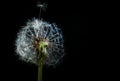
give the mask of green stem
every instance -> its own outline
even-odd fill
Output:
[[[43,61],[45,60],[46,56],[46,50],[45,45],[48,45],[48,43],[44,42],[39,42],[38,53],[38,81],[42,81],[42,75]]]
[[[42,66],[43,68],[42,61],[42,57],[39,61],[38,70],[38,81],[42,81]]]

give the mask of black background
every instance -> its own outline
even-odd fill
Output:
[[[88,46],[88,19],[86,6],[86,2],[82,2],[74,0],[72,1],[66,0],[66,2],[63,0],[43,0],[40,2],[45,2],[49,5],[48,6],[45,13],[43,10],[42,15],[42,17],[45,21],[54,22],[62,29],[64,37],[65,43],[65,52],[66,54],[61,65],[55,68],[50,67],[48,68],[44,67],[43,72],[43,81],[70,81],[68,80],[76,81],[83,80],[81,81],[88,80],[89,80],[89,68],[88,61],[89,63],[88,57],[89,59]],[[3,51],[7,60],[6,60],[4,64],[5,64],[6,68],[4,73],[6,77],[5,79],[7,79],[10,81],[37,81],[37,66],[18,60],[18,56],[16,56],[15,49],[15,40],[17,36],[17,33],[21,27],[19,26],[24,26],[28,20],[29,19],[33,19],[31,18],[36,17],[37,19],[39,12],[39,8],[36,7],[37,0],[18,0],[14,1],[10,0],[12,1],[7,1],[5,2],[4,11],[3,10],[5,17],[3,21],[5,22],[4,25],[5,27],[2,29],[5,30],[5,31],[1,37],[5,40],[2,41],[6,43],[3,44]]]

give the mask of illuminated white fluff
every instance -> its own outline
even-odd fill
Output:
[[[54,65],[58,63],[60,59],[64,56],[63,40],[63,39],[61,30],[54,24],[50,24],[47,22],[41,20],[35,19],[26,23],[28,24],[22,28],[21,29],[18,34],[16,41],[16,51],[17,53],[23,60],[34,63],[35,64],[37,64],[35,53],[36,53],[36,49],[33,45],[32,42],[34,38],[42,37],[43,38],[48,40],[51,46],[48,48],[47,49],[47,57],[48,57],[44,63],[44,64],[49,65]]]

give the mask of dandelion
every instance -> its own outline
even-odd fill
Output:
[[[62,58],[64,55],[64,48],[63,43],[64,43],[61,29],[56,26],[58,25],[51,23],[53,24],[51,24],[47,22],[42,20],[41,17],[41,10],[45,10],[47,6],[44,2],[43,4],[39,4],[36,6],[40,8],[39,17],[39,19],[34,18],[33,20],[27,22],[26,26],[23,26],[18,33],[16,41],[16,52],[20,57],[23,60],[27,62],[30,62],[34,64],[38,65],[38,81],[42,81],[42,66],[45,65],[50,66],[54,66],[59,63],[59,62]]]
[[[63,43],[64,43],[61,29],[56,26],[58,25],[54,24],[51,24],[42,20],[36,19],[35,18],[31,21],[28,21],[25,27],[24,25],[19,32],[17,36],[16,43],[16,50],[17,54],[21,57],[21,59],[27,62],[30,62],[35,64],[38,65],[38,81],[42,81],[42,67],[43,65],[47,65],[48,66],[53,65],[53,66],[57,64],[64,55],[64,48]]]

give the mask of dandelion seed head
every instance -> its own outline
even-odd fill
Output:
[[[36,55],[37,45],[40,43],[44,43],[44,45],[47,45],[46,50],[45,48],[47,58],[44,63],[44,64],[49,65],[54,65],[58,63],[60,59],[64,56],[64,48],[63,43],[64,43],[61,30],[60,31],[60,27],[59,29],[56,24],[51,24],[47,22],[41,20],[35,19],[31,20],[33,21],[28,21],[26,25],[22,28],[20,30],[17,36],[16,43],[16,51],[17,53],[22,59],[23,60],[27,62],[30,62],[38,65],[38,63],[36,59],[37,58]]]

